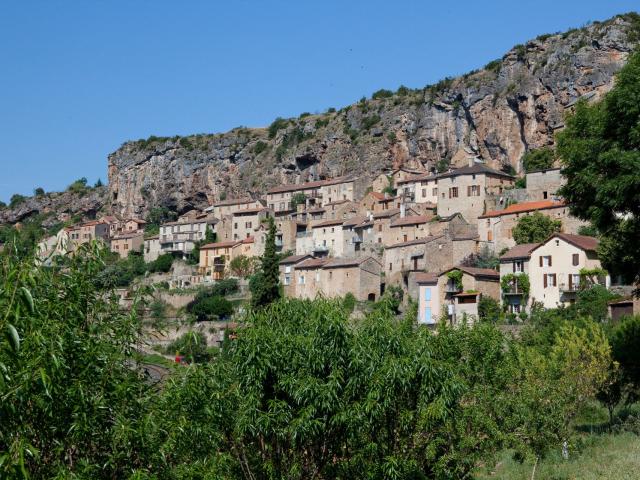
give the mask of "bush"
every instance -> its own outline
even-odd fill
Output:
[[[147,269],[150,273],[154,273],[159,272],[166,273],[170,271],[174,258],[171,253],[167,253],[161,255],[155,260],[147,264]]]
[[[373,116],[364,117],[362,120],[362,127],[366,130],[368,130],[381,121],[381,117],[377,115],[373,115]]]
[[[393,92],[391,90],[381,89],[372,94],[372,99],[381,99],[388,98],[393,96]]]
[[[78,179],[68,186],[67,191],[78,194],[82,194],[86,192],[87,190],[87,180],[85,177],[81,177],[83,178]]]
[[[501,316],[501,310],[499,304],[496,300],[491,297],[486,296],[482,296],[479,302],[478,307],[478,312],[479,320],[487,322],[495,323],[499,321]]]
[[[355,307],[356,303],[356,299],[354,295],[350,292],[349,292],[344,296],[343,303],[343,307],[348,311],[346,312],[352,313]]]
[[[216,319],[225,320],[233,314],[233,304],[221,296],[209,296],[196,301],[190,302],[187,306],[187,311],[195,316],[197,321],[218,320]]]
[[[253,148],[253,154],[258,155],[264,151],[268,148],[268,144],[267,143],[262,141],[257,141]]]
[[[11,196],[9,206],[11,208],[15,208],[26,200],[26,197],[22,195],[18,194],[15,194]]]
[[[166,348],[165,352],[169,355],[179,354],[183,356],[186,361],[190,363],[207,363],[211,358],[211,356],[207,349],[207,343],[206,338],[203,333],[199,332],[189,331],[169,344]]]
[[[606,287],[598,284],[588,288],[586,288],[578,292],[575,306],[579,314],[585,316],[590,316],[594,320],[600,322],[606,320],[608,313],[608,302],[617,298],[618,296],[609,291]]]
[[[543,242],[554,233],[559,231],[562,225],[561,220],[555,220],[537,211],[535,213],[521,217],[512,232],[513,238],[517,244],[536,243]]]
[[[44,189],[40,187],[38,187],[34,189],[34,195],[37,196],[43,196],[45,193]]]
[[[552,148],[544,147],[539,149],[535,149],[525,153],[522,159],[523,168],[527,172],[552,168],[554,164],[555,154]]]
[[[279,130],[284,129],[289,125],[289,121],[279,117],[272,122],[268,128],[268,137],[271,139],[275,138]]]

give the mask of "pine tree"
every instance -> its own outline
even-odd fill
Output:
[[[264,254],[261,258],[261,270],[253,276],[250,283],[250,287],[252,294],[252,307],[263,307],[279,299],[281,295],[279,284],[279,266],[275,243],[276,229],[273,218],[269,217],[267,221],[268,227]]]

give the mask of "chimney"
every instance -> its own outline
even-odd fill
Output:
[[[469,165],[467,166],[472,167],[475,163],[475,158],[473,157],[469,157]]]
[[[400,206],[400,218],[404,218],[406,214],[406,206],[403,202]]]
[[[369,221],[373,221],[373,213],[369,212],[367,212],[367,216],[368,214]]]

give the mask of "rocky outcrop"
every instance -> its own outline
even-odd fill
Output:
[[[107,187],[100,187],[88,188],[80,192],[54,192],[26,198],[12,208],[7,207],[0,209],[0,224],[14,224],[39,215],[41,225],[47,228],[59,223],[74,219],[92,219],[104,212],[108,197]]]

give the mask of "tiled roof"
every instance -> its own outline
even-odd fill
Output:
[[[435,273],[427,272],[419,272],[414,275],[415,281],[419,284],[432,284],[437,283],[438,277],[439,276]]]
[[[326,264],[329,260],[328,258],[311,258],[302,262],[296,266],[296,269],[300,269],[319,268]]]
[[[292,264],[296,263],[300,261],[311,257],[311,255],[309,254],[305,254],[301,255],[292,255],[288,257],[287,257],[279,262],[281,265]]]
[[[390,224],[390,227],[396,227],[410,225],[415,225],[419,224],[428,223],[429,217],[422,215],[414,215],[412,216],[406,216],[402,218],[397,219]]]
[[[332,185],[349,182],[353,181],[353,179],[345,176],[341,177],[337,177],[332,179],[308,182],[297,184],[290,184],[278,186],[271,189],[267,191],[268,194],[279,193],[317,188],[324,186]]]
[[[117,240],[128,239],[137,237],[145,235],[143,231],[135,231],[137,232],[126,233],[120,234],[113,237],[112,240]]]
[[[311,228],[316,228],[330,226],[342,225],[344,220],[340,219],[334,219],[332,220],[326,220],[311,226]]]
[[[256,207],[258,208],[254,208],[242,209],[234,211],[233,214],[235,216],[240,216],[246,214],[254,214],[259,213],[265,210],[267,210],[267,208],[263,207]]]
[[[243,239],[241,243],[246,244],[254,243],[254,238],[255,237],[251,236],[244,239]]]
[[[339,205],[347,203],[351,203],[351,201],[350,200],[342,199],[344,200],[339,200],[332,202],[331,202],[324,204],[325,208],[327,206],[332,206]]]
[[[376,199],[378,200],[382,200],[382,199],[386,198],[384,194],[379,192],[370,192],[370,195]]]
[[[349,258],[342,258],[330,259],[322,268],[326,269],[331,268],[338,268],[355,267],[360,265],[366,261],[374,257],[367,256],[369,257]],[[378,260],[373,259],[378,263]]]
[[[343,177],[338,177],[331,179],[325,180],[323,183],[324,186],[334,185],[342,183],[354,182],[354,178],[347,176],[341,176]]]
[[[136,218],[130,218],[126,220],[125,221],[125,222],[129,222],[131,221],[135,222],[139,224],[146,224],[147,222],[143,220]]]
[[[565,207],[566,206],[564,202],[559,202],[551,200],[541,200],[543,201],[524,202],[511,205],[502,210],[494,210],[486,213],[478,218],[488,218],[527,212],[540,210],[544,209]]]
[[[458,266],[445,270],[440,275],[446,274],[446,273],[453,270],[459,270],[464,272],[475,277],[487,277],[495,279],[499,279],[499,272],[495,270],[491,269],[481,268],[462,266]]]
[[[438,180],[436,179],[440,176],[438,174],[428,173],[424,174],[418,175],[401,180],[396,181],[397,185],[398,185],[416,182],[423,181],[434,180]]]
[[[242,242],[235,240],[234,241],[218,242],[206,244],[200,247],[200,250],[206,249],[223,248],[232,247]]]
[[[526,258],[530,257],[531,253],[534,249],[540,245],[539,243],[529,243],[517,245],[509,250],[504,254],[500,258],[500,260],[510,260],[517,259]]]
[[[385,249],[390,249],[397,248],[414,245],[423,244],[425,243],[426,239],[424,238],[418,238],[420,239],[409,240],[411,241],[402,242],[386,246]]]
[[[367,221],[369,217],[365,216],[354,216],[344,221],[342,225],[345,227],[349,227],[356,226]]]
[[[593,237],[587,236],[570,234],[562,233],[556,233],[549,238],[545,243],[552,239],[556,237],[560,238],[573,245],[586,251],[596,251],[599,243],[598,239]]]
[[[463,167],[440,174],[438,178],[446,178],[464,175],[481,174],[485,174],[513,179],[514,177],[506,173],[489,167],[484,164],[480,163],[476,163],[471,166],[467,166]]]
[[[374,219],[385,218],[387,218],[400,213],[400,209],[395,208],[397,209],[393,209],[383,210],[384,211],[374,213],[373,216]]]

